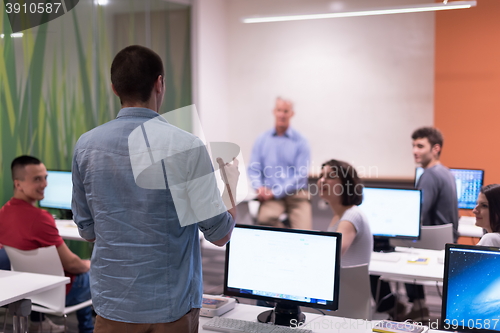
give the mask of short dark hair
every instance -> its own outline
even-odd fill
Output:
[[[431,146],[432,147],[437,144],[441,147],[442,150],[444,140],[443,137],[442,133],[436,128],[432,127],[423,127],[416,129],[412,134],[412,140],[415,140],[421,138],[427,138]],[[440,149],[439,154],[440,156],[441,151]]]
[[[500,232],[500,184],[491,184],[481,187],[481,193],[483,193],[488,201],[489,213],[490,222],[490,226],[493,232]]]
[[[155,82],[160,75],[164,78],[164,69],[162,61],[159,55],[150,49],[139,45],[133,45],[125,48],[116,54],[111,66],[111,81],[118,96],[122,104],[126,102],[148,102]]]
[[[322,164],[322,168],[326,166],[330,166],[334,175],[331,175],[330,178],[337,177],[340,179],[342,187],[342,206],[360,205],[363,200],[363,185],[361,180],[358,176],[357,172],[353,166],[346,162],[333,159]]]
[[[38,158],[31,156],[26,155],[22,155],[22,156],[17,157],[13,160],[11,164],[11,168],[12,180],[23,180],[24,176],[23,175],[24,168],[28,165],[38,165],[42,163]]]

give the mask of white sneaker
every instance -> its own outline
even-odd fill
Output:
[[[54,323],[47,317],[45,317],[44,321],[40,322],[31,322],[29,329],[29,332],[32,333],[40,332],[43,333],[62,333],[66,330],[65,329],[64,325],[58,325]]]

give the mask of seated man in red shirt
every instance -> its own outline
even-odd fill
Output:
[[[88,272],[90,268],[90,261],[81,259],[69,249],[60,236],[53,217],[46,211],[36,207],[36,203],[44,198],[44,190],[47,185],[47,171],[43,163],[35,157],[27,156],[20,156],[13,160],[11,165],[12,177],[14,184],[14,195],[0,210],[0,244],[13,247],[22,250],[33,250],[41,247],[56,246],[62,264],[67,276],[72,277],[66,297],[66,306],[74,305],[86,300],[90,299],[89,279]],[[64,326],[56,325],[39,313],[32,312],[31,316],[32,324],[30,331],[38,332],[40,323],[42,320],[42,332],[64,332]],[[79,332],[84,333],[93,332],[93,322],[91,306],[77,311]]]

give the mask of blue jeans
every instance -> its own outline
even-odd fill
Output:
[[[66,296],[66,306],[70,306],[75,305],[90,299],[91,297],[90,291],[89,276],[88,272],[76,276],[71,287],[70,292]],[[92,310],[90,306],[76,311],[76,315],[78,320],[78,328],[80,333],[92,333],[94,329]]]
[[[10,270],[10,262],[8,257],[4,248],[0,248],[0,269],[5,270]]]

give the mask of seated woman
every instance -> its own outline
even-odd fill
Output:
[[[482,187],[477,200],[477,204],[473,211],[476,217],[476,226],[480,227],[486,230],[487,232],[481,239],[477,245],[486,246],[491,246],[500,247],[500,184],[491,184]]]
[[[358,206],[362,203],[363,195],[363,186],[360,179],[357,174],[356,170],[349,164],[343,161],[331,160],[322,165],[322,173],[318,183],[320,196],[328,203],[333,211],[334,215],[328,230],[338,232],[342,234],[342,266],[344,267],[365,264],[369,264],[371,253],[373,249],[373,239],[367,219]]]

